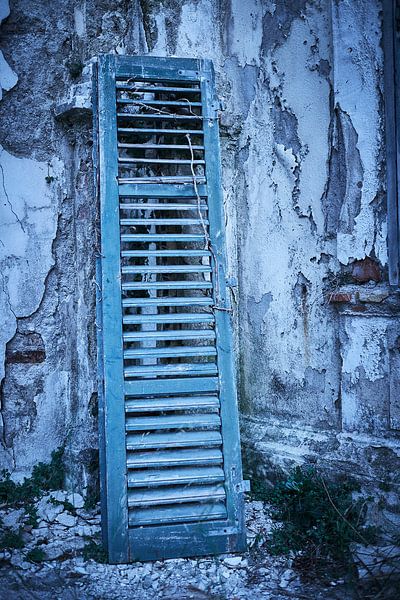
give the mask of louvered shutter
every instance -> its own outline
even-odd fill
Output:
[[[99,191],[101,219],[101,253],[98,274],[98,300],[102,513],[105,540],[111,562],[120,562],[241,551],[245,546],[241,461],[232,350],[230,301],[226,278],[222,201],[221,197],[217,111],[212,63],[206,60],[103,56],[98,62],[98,81],[95,91]]]

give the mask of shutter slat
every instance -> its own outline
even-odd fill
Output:
[[[196,414],[193,413],[186,415],[181,414],[168,416],[163,415],[152,417],[127,417],[126,424],[126,431],[148,431],[162,429],[181,429],[216,428],[220,427],[220,420],[219,415],[213,413],[207,414]]]
[[[139,203],[135,204],[129,203],[119,205],[122,210],[130,210],[151,211],[155,210],[160,211],[184,211],[189,210],[198,212],[199,208],[203,211],[207,211],[208,207],[204,204],[200,205],[200,207],[196,204],[177,204],[179,203],[167,204],[165,203],[161,204]]]
[[[134,99],[122,98],[118,98],[117,101],[118,104],[129,104],[141,106],[155,106],[159,105],[166,106],[176,106],[188,108],[195,106],[202,106],[201,102],[183,102],[163,100]]]
[[[172,257],[170,256],[179,257],[210,257],[211,253],[207,250],[181,250],[175,249],[177,250],[136,250],[122,251],[120,255],[124,258],[146,257]]]
[[[170,357],[193,356],[211,356],[216,355],[216,351],[215,347],[207,346],[186,346],[184,347],[180,346],[174,349],[174,347],[153,349],[141,348],[140,349],[126,350],[124,353],[124,359],[142,358],[155,357]]]
[[[140,185],[144,184],[148,185],[153,184],[178,185],[193,184],[193,177],[185,176],[158,176],[136,177],[133,179],[130,177],[118,177],[118,181],[121,185],[140,184]],[[196,176],[195,179],[197,185],[201,185],[205,183],[206,179],[202,176]]]
[[[186,115],[170,114],[148,113],[138,113],[134,114],[124,113],[117,113],[117,117],[124,119],[145,120],[149,119],[153,120],[186,121],[188,120],[193,121],[202,121],[203,117],[199,115]],[[199,130],[195,130],[196,132]]]
[[[186,397],[172,397],[161,399],[136,399],[126,401],[125,406],[126,413],[139,412],[151,412],[160,411],[183,410],[206,409],[214,409],[219,407],[219,403],[218,396],[190,396]]]
[[[216,431],[209,431],[192,431],[188,432],[178,431],[172,437],[170,433],[150,433],[146,435],[130,434],[127,435],[127,448],[131,450],[136,449],[155,448],[172,448],[203,447],[218,446],[222,445],[222,438],[220,432]]]
[[[159,394],[162,395],[166,393],[171,394],[193,393],[197,394],[203,392],[214,392],[218,391],[219,382],[217,377],[198,377],[194,378],[178,378],[165,380],[161,379],[129,380],[125,380],[125,394],[128,396],[139,396]],[[168,382],[168,389],[165,387]]]
[[[208,219],[191,219],[187,218],[173,219],[151,218],[122,218],[120,221],[121,226],[144,225],[144,226],[155,225],[160,225],[164,226],[171,225],[177,226],[196,225],[202,225],[200,224],[208,225]]]
[[[159,365],[147,365],[127,368],[123,370],[126,377],[136,377],[153,374],[157,376],[161,375],[175,375],[173,376],[182,375],[196,375],[201,374],[212,375],[217,374],[217,368],[215,364],[211,363],[190,363],[188,364],[180,363],[175,365],[171,364]]]
[[[125,234],[121,235],[121,242],[190,242],[203,242],[205,238],[204,233],[203,235],[197,234]]]
[[[161,314],[151,315],[131,315],[123,317],[123,323],[126,324],[156,323],[171,324],[175,323],[179,324],[194,323],[214,323],[214,318],[213,314],[201,313],[178,313],[176,314],[169,314],[165,315]]]
[[[190,148],[187,143],[186,145],[180,144],[157,144],[147,143],[143,144],[135,143],[125,143],[119,142],[118,145],[119,148],[124,148],[129,149],[127,148],[145,149],[143,150],[150,149],[154,149],[161,150],[159,149],[178,150],[183,150],[190,151]],[[205,150],[203,145],[192,145],[192,150]]]
[[[221,450],[217,448],[197,448],[193,449],[162,450],[142,452],[138,451],[133,453],[128,453],[127,464],[128,469],[143,469],[146,467],[151,468],[155,467],[162,468],[171,467],[194,466],[201,467],[213,465],[222,465],[223,459]]]
[[[211,282],[201,281],[167,281],[163,282],[147,283],[143,281],[141,282],[126,283],[122,284],[122,289],[126,291],[132,290],[145,289],[152,290],[156,289],[161,290],[165,290],[178,289],[182,290],[187,289],[211,289],[213,286]]]
[[[149,265],[141,266],[136,266],[122,267],[121,271],[124,275],[124,273],[191,273],[195,272],[202,273],[211,272],[212,270],[211,266],[201,265],[171,265],[165,266]]]
[[[171,523],[207,521],[209,520],[222,519],[226,517],[226,508],[223,502],[218,504],[204,505],[186,505],[170,507],[169,506],[156,509],[138,509],[130,512],[129,521],[131,526],[138,526],[146,524],[157,524],[167,522]]]
[[[133,163],[140,164],[159,164],[172,165],[170,164],[179,165],[203,165],[206,163],[202,160],[193,160],[193,161],[185,159],[166,159],[144,158],[127,158],[123,157],[118,159],[119,164],[129,164]]]
[[[208,298],[187,297],[175,298],[158,298],[126,299],[122,300],[122,304],[124,308],[146,306],[190,306],[194,305],[201,306],[213,306],[213,300]]]
[[[144,339],[149,340],[175,340],[198,339],[211,339],[215,338],[215,331],[212,329],[206,329],[204,330],[198,329],[196,330],[188,330],[166,331],[143,331],[128,333],[126,333],[122,336],[125,342],[135,341]]]
[[[180,184],[172,183],[154,183],[148,182],[145,186],[137,183],[136,179],[131,183],[119,183],[119,193],[120,197],[133,197],[148,198],[152,199],[156,198],[163,199],[165,198],[170,199],[185,200],[189,198],[197,199],[196,191],[193,184],[193,178],[188,178],[187,183]],[[196,188],[201,199],[207,197],[207,190],[205,184],[199,184]]]
[[[149,134],[174,135],[198,135],[203,136],[203,130],[191,129],[173,129],[151,128],[138,128],[118,127],[118,132],[123,133]]]
[[[185,485],[193,483],[215,483],[224,481],[224,473],[222,468],[218,467],[200,467],[192,468],[184,467],[182,468],[174,468],[166,470],[153,470],[149,469],[132,474],[128,474],[128,487],[133,488],[148,486]]]
[[[179,486],[169,489],[161,488],[161,490],[155,489],[144,489],[128,492],[128,506],[144,506],[161,505],[179,503],[213,501],[217,502],[225,499],[226,494],[223,486],[219,485],[204,485],[200,486]]]
[[[174,93],[177,92],[194,93],[199,94],[201,91],[199,87],[177,87],[155,86],[148,86],[144,85],[139,87],[134,84],[127,83],[121,82],[116,83],[116,90],[130,90],[136,94],[144,92],[170,92]]]

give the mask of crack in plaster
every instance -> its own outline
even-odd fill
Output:
[[[14,215],[22,230],[25,234],[25,230],[22,222],[17,214],[13,208],[13,206],[11,202],[5,185],[5,179],[3,166],[0,161],[0,169],[2,178],[2,183],[3,191],[12,213]],[[2,155],[4,151],[4,149],[2,149],[0,153],[0,160]],[[3,245],[5,244],[2,241]]]

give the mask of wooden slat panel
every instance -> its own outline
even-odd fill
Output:
[[[216,355],[216,348],[211,346],[177,346],[179,347],[156,348],[143,348],[127,350],[124,353],[124,359],[133,359],[155,357],[163,358],[168,357],[184,357],[191,356],[193,357],[198,356],[202,357],[207,356],[212,356]]]
[[[180,165],[189,165],[193,163],[195,165],[204,165],[204,160],[193,160],[193,161],[185,159],[170,159],[148,158],[137,158],[119,157],[118,160],[119,164],[160,164],[169,165],[173,164]]]
[[[128,472],[128,487],[133,488],[150,486],[185,485],[193,483],[215,483],[224,481],[224,473],[222,467],[198,467],[194,468],[186,467],[180,467],[182,468],[160,469],[139,471],[130,475]]]
[[[218,414],[212,413],[189,413],[191,414],[161,415],[150,417],[128,417],[126,421],[126,431],[146,431],[168,429],[188,429],[211,428],[215,429],[220,427],[220,418]]]
[[[151,134],[171,135],[171,134],[175,135],[179,134],[180,135],[192,134],[193,135],[203,135],[202,130],[190,129],[174,129],[152,128],[136,128],[122,127],[118,127],[118,132],[123,133]]]
[[[130,273],[208,273],[212,271],[211,266],[201,265],[169,265],[165,266],[151,265],[122,267],[121,271],[123,274]]]
[[[177,249],[173,250],[132,250],[122,251],[120,255],[124,258],[139,257],[171,257],[173,256],[182,258],[191,257],[210,257],[211,253],[207,250],[190,250],[184,249],[182,250]]]
[[[204,204],[199,206],[196,204],[184,204],[172,203],[168,204],[164,203],[155,204],[145,203],[138,203],[134,204],[130,203],[120,204],[120,209],[122,210],[159,211],[198,211],[199,209],[202,211],[207,211],[208,209],[207,205]]]
[[[182,80],[196,86],[194,98],[204,117],[186,113],[189,103],[171,95],[165,101],[158,99],[120,98],[120,105],[142,105],[146,112],[131,114],[119,111],[119,121],[138,121],[144,127],[114,127],[120,138],[115,148],[136,150],[135,156],[119,156],[120,175],[113,178],[120,195],[118,212],[121,217],[119,228],[147,228],[150,233],[122,233],[119,238],[124,262],[117,278],[124,344],[125,444],[129,483],[129,525],[136,530],[128,539],[132,558],[156,558],[161,550],[165,556],[185,555],[189,552],[203,553],[244,548],[243,515],[238,484],[241,480],[239,444],[229,436],[237,434],[237,424],[228,296],[225,281],[222,204],[220,188],[217,106],[213,93],[213,75],[211,63],[199,60],[113,57],[119,77],[130,80],[116,82],[122,89],[127,84],[131,93],[140,94],[143,87],[169,89],[167,81],[186,92]],[[159,227],[207,227],[209,233],[157,233]],[[164,324],[211,323],[214,329],[168,329]],[[193,166],[204,165],[206,175],[183,175],[179,165]],[[162,103],[176,109],[176,114],[166,114],[156,109]],[[185,257],[207,258],[199,264],[182,264]],[[171,211],[191,211],[180,218],[172,218]],[[154,127],[148,119],[165,123],[169,129]],[[188,289],[204,290],[204,294],[185,296]],[[154,165],[154,171],[144,177],[145,165]],[[167,160],[161,150],[178,153]],[[155,212],[156,218],[135,218],[138,214],[150,215]],[[135,77],[144,82],[134,91]],[[159,291],[171,291],[171,295],[158,297]],[[190,150],[202,152],[189,160]],[[158,153],[154,159],[147,153],[148,148]],[[187,129],[197,121],[201,129]],[[192,148],[186,142],[186,133],[191,136]],[[119,165],[113,154],[113,170]],[[114,83],[114,120],[116,112]],[[157,534],[151,525],[157,524]]]
[[[204,235],[200,234],[123,234],[120,241],[129,243],[130,242],[191,242],[200,243],[204,241]]]
[[[135,526],[154,523],[155,524],[168,522],[169,523],[175,523],[184,522],[221,519],[226,517],[226,511],[225,504],[222,502],[218,504],[209,504],[201,505],[192,504],[180,506],[166,507],[161,507],[157,509],[137,509],[129,512],[129,522],[131,526]]]
[[[155,379],[132,381],[125,381],[125,394],[128,396],[163,394],[198,393],[203,392],[216,392],[218,389],[218,378],[214,377],[197,377],[190,379],[173,379],[163,380]]]
[[[202,102],[197,102],[189,101],[185,102],[172,100],[157,100],[143,99],[139,99],[117,98],[117,104],[130,104],[140,106],[159,106],[157,105],[166,106],[175,106],[189,108],[202,106]]]
[[[119,193],[120,197],[130,197],[137,196],[143,198],[191,198],[196,199],[196,194],[192,178],[188,178],[187,184],[159,183],[148,183],[144,186],[136,183],[124,183],[119,185]],[[207,195],[207,190],[205,184],[198,184],[198,192],[201,197],[205,198]]]
[[[152,375],[155,376],[184,376],[207,375],[213,375],[218,373],[216,364],[209,362],[211,363],[178,363],[174,364],[152,365],[135,366],[124,369],[125,377],[139,377]]]
[[[133,93],[138,94],[144,92],[173,92],[171,93],[179,92],[192,93],[199,94],[201,91],[199,87],[180,87],[158,86],[148,86],[144,85],[142,86],[138,86],[134,84],[123,82],[117,82],[116,88],[119,90],[131,90]]]
[[[133,114],[127,113],[122,113],[117,113],[117,117],[121,119],[146,120],[150,119],[152,120],[156,120],[185,121],[202,121],[203,117],[200,115],[191,115],[169,114],[147,113],[137,113]]]
[[[158,449],[168,448],[209,447],[222,445],[222,441],[221,432],[206,430],[204,431],[176,432],[172,437],[170,433],[150,433],[146,435],[138,434],[127,434],[127,449],[132,450],[137,450],[153,448]]]
[[[185,150],[188,152],[191,150],[187,144],[184,145],[180,144],[161,144],[147,143],[143,144],[137,143],[123,143],[119,142],[118,145],[119,148],[123,148],[144,149],[144,150],[151,149],[155,149],[160,150],[164,149],[173,150]],[[201,145],[192,145],[192,150],[203,150],[205,146]]]
[[[218,396],[197,396],[192,395],[185,397],[173,397],[150,399],[136,399],[126,400],[125,407],[127,413],[140,412],[168,411],[175,410],[213,409],[219,408],[219,403]]]
[[[118,179],[119,183],[124,184],[146,184],[146,186],[152,184],[179,185],[185,185],[189,183],[193,183],[193,178],[188,176],[178,176],[158,176],[136,177],[119,177]],[[200,185],[205,183],[205,177],[201,176],[196,176],[196,183]]]
[[[176,323],[180,324],[191,323],[214,323],[214,315],[211,313],[178,313],[176,314],[170,314],[162,315],[164,314],[144,315],[127,315],[123,317],[124,324],[153,323]]]
[[[122,289],[126,291],[139,290],[137,289],[156,290],[170,290],[174,289],[178,290],[193,289],[210,289],[213,287],[211,282],[207,282],[203,280],[204,281],[167,281],[163,282],[147,283],[144,281],[141,282],[125,283],[122,284]]]
[[[181,330],[159,331],[144,331],[125,333],[123,335],[123,340],[126,342],[141,340],[175,340],[198,339],[215,339],[215,331],[212,329],[196,329],[194,330]]]
[[[132,299],[124,299],[122,302],[124,308],[130,307],[151,306],[199,306],[213,306],[213,299],[209,298],[187,297],[176,298],[170,297],[172,298],[154,298]]]
[[[193,449],[166,450],[148,451],[137,451],[128,453],[127,463],[128,469],[138,469],[154,467],[162,468],[180,466],[196,466],[198,467],[214,465],[222,465],[223,460],[222,451],[218,448],[197,448]]]
[[[179,504],[191,502],[219,502],[225,499],[225,491],[223,485],[209,485],[205,484],[200,486],[181,486],[169,488],[153,489],[128,490],[128,506],[142,506],[146,507],[167,505],[172,504]]]

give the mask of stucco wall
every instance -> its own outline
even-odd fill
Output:
[[[81,486],[90,483],[96,455],[96,386],[94,284],[96,209],[93,203],[91,161],[90,62],[97,54],[110,52],[211,58],[215,65],[222,108],[220,117],[224,189],[230,273],[238,278],[236,316],[239,386],[244,450],[249,469],[267,472],[274,466],[286,468],[294,461],[322,460],[325,465],[351,471],[355,461],[361,478],[383,477],[384,461],[372,469],[367,454],[377,447],[387,449],[387,467],[397,464],[398,409],[395,399],[398,370],[396,348],[397,302],[380,282],[373,288],[355,275],[369,267],[376,279],[385,279],[387,259],[383,132],[381,24],[380,1],[328,0],[224,0],[60,1],[49,6],[45,1],[14,0],[2,28],[2,51],[17,79],[6,84],[0,110],[3,180],[0,190],[6,228],[0,228],[3,288],[0,368],[5,370],[2,391],[0,446],[1,461],[19,477],[63,443],[72,457],[71,480]],[[361,311],[355,292],[337,306],[343,284],[355,285],[368,292]],[[0,5],[4,18],[7,12],[5,1]]]

